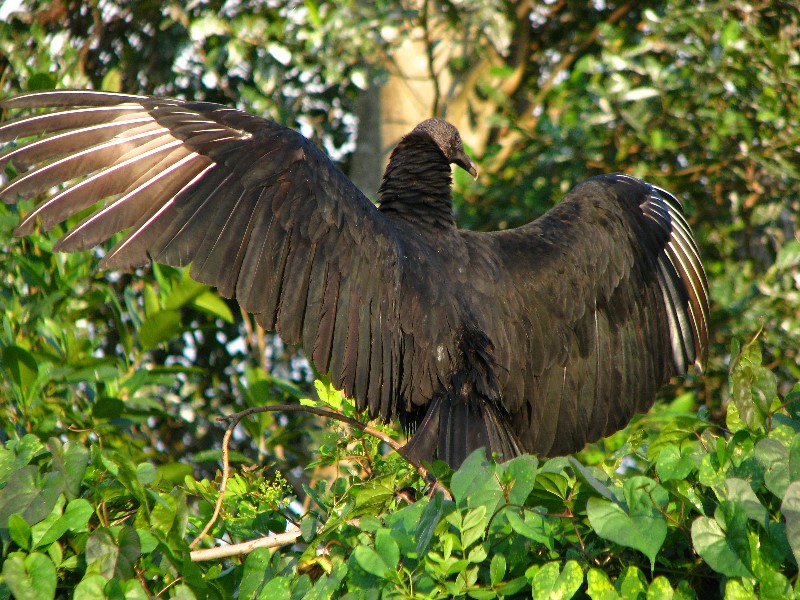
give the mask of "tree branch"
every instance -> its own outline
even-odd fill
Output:
[[[284,532],[266,536],[245,542],[205,549],[191,551],[190,555],[192,562],[206,561],[247,554],[258,548],[275,548],[292,543],[301,536],[301,530],[297,527],[293,527]]]
[[[585,39],[572,50],[564,55],[538,90],[533,100],[525,113],[528,117],[518,120],[518,129],[532,131],[536,127],[539,117],[539,112],[533,109],[542,105],[547,95],[552,89],[560,74],[567,69],[579,58],[584,54],[600,35],[601,25],[612,25],[621,20],[636,4],[630,0],[615,9],[602,23],[598,23]],[[522,141],[522,135],[514,131],[509,131],[501,149],[493,159],[494,166],[504,164]]]

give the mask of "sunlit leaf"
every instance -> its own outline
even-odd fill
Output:
[[[57,580],[55,567],[52,562],[46,555],[39,553],[34,553],[27,555],[20,553],[14,553],[4,561],[2,569],[3,580],[11,591],[17,600],[47,600],[55,597]]]

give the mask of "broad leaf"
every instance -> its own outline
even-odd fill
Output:
[[[139,338],[142,348],[146,350],[150,349],[159,344],[177,337],[183,330],[180,312],[176,310],[164,310],[153,313],[147,316],[139,329]]]
[[[734,504],[733,513],[728,515],[725,523],[720,523],[719,514],[714,518],[699,517],[694,521],[691,528],[692,540],[696,551],[708,564],[714,570],[728,577],[749,577],[753,575],[750,569],[750,557],[746,529],[746,513]]]
[[[56,583],[56,570],[51,560],[46,555],[39,553],[34,553],[27,555],[20,553],[14,553],[5,560],[2,570],[3,579],[17,600],[47,600],[55,597]]]
[[[656,556],[666,537],[667,527],[666,521],[659,509],[667,503],[666,491],[655,482],[645,477],[633,477],[625,482],[624,490],[627,506],[623,507],[616,503],[594,497],[589,499],[587,506],[587,515],[592,526],[598,535],[613,542],[639,550],[649,558],[653,567]]]
[[[791,483],[787,488],[781,506],[781,511],[786,523],[786,535],[797,563],[800,564],[800,481]]]

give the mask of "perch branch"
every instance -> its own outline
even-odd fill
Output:
[[[247,554],[258,548],[275,548],[292,543],[301,536],[301,530],[297,527],[293,527],[282,533],[273,534],[245,542],[205,549],[191,551],[190,555],[192,562],[215,560],[222,558]]]

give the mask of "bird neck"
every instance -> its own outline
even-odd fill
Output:
[[[411,139],[407,135],[392,153],[379,190],[379,200],[380,210],[386,214],[408,221],[418,226],[429,226],[435,228],[454,228],[451,191],[452,181],[451,166],[433,142]]]

